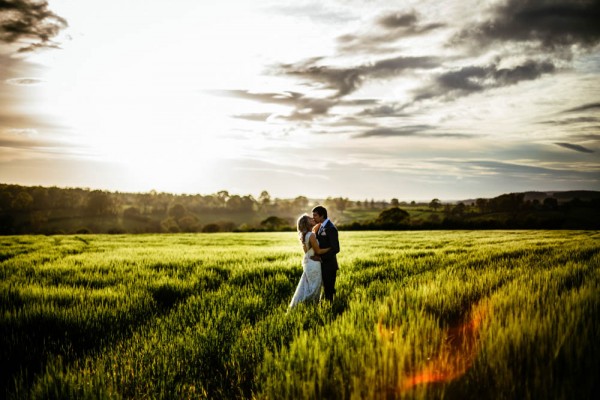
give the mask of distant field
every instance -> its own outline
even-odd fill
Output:
[[[337,297],[332,305],[302,306],[286,314],[287,306],[301,274],[301,249],[295,233],[242,233],[154,235],[0,236],[0,398],[343,398],[559,398],[572,399],[599,398],[600,362],[600,231],[422,231],[418,232],[341,232]]]

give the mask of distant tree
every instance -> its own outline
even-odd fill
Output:
[[[504,194],[500,196],[493,198],[488,201],[488,206],[491,211],[496,212],[516,212],[520,210],[523,204],[524,194],[520,193],[512,193],[510,194]]]
[[[432,223],[436,223],[436,224],[440,222],[440,218],[439,214],[430,214],[428,218],[428,221]]]
[[[108,215],[114,213],[114,204],[113,199],[109,193],[98,190],[95,190],[89,193],[86,206],[87,211],[92,215]]]
[[[409,219],[410,217],[409,213],[397,207],[394,207],[381,212],[376,220],[376,224],[387,225],[397,225],[401,224]]]
[[[219,231],[224,232],[229,232],[233,231],[236,227],[236,225],[234,222],[230,221],[221,221],[217,223],[219,227]]]
[[[429,203],[429,207],[435,211],[443,206],[440,200],[436,198],[435,198]]]
[[[291,225],[289,221],[283,218],[282,218],[275,216],[271,216],[260,222],[260,225],[265,228],[269,230],[275,230],[290,226]]]
[[[396,198],[392,198],[391,201],[391,206],[394,207],[398,207],[399,205],[399,200]]]
[[[297,196],[293,201],[294,206],[296,210],[300,211],[304,210],[307,211],[309,202],[308,198],[304,196]]]
[[[251,212],[255,211],[256,200],[255,200],[253,196],[249,195],[248,195],[241,197],[240,211],[243,212]]]
[[[228,200],[230,196],[229,192],[225,190],[222,190],[218,192],[217,191],[216,195],[221,207],[224,208],[226,207],[227,201]]]
[[[226,201],[226,206],[228,210],[235,212],[240,211],[242,203],[242,198],[238,195],[231,195]]]
[[[34,231],[39,231],[48,220],[48,216],[47,212],[41,211],[35,211],[31,213],[30,218],[30,223]]]
[[[11,209],[12,208],[13,196],[10,192],[6,191],[2,191],[1,193],[0,191],[0,211],[6,211]]]
[[[487,199],[482,198],[478,198],[477,200],[476,198],[476,205],[481,213],[482,213],[486,212],[488,207],[488,203]]]
[[[452,206],[450,204],[446,204],[444,205],[444,209],[443,211],[445,215],[450,216],[452,213]]]
[[[466,207],[464,203],[460,202],[454,206],[452,210],[452,214],[457,216],[462,217],[464,214],[466,210]]]
[[[123,211],[123,216],[124,218],[128,218],[135,219],[140,217],[140,212],[138,208],[136,207],[129,207]]]
[[[32,208],[33,202],[33,197],[28,193],[24,191],[20,191],[17,195],[12,201],[11,208],[18,211],[27,211]]]
[[[543,202],[543,206],[548,209],[556,209],[558,206],[558,201],[556,198],[552,198],[548,197],[549,198],[545,198]]]
[[[181,231],[186,232],[195,232],[197,231],[199,227],[198,225],[198,221],[196,217],[189,215],[188,215],[181,218],[177,221],[178,226],[180,227]]]
[[[333,199],[332,198],[331,202],[338,211],[343,214],[343,213],[346,209],[349,203],[349,199],[347,198],[338,197]]]
[[[180,203],[176,203],[172,206],[171,206],[168,212],[168,215],[176,220],[178,220],[182,218],[186,215],[187,211],[185,207]]]
[[[49,204],[48,189],[41,187],[36,187],[31,191],[31,195],[33,199],[33,208],[37,210],[45,210],[49,208]]]
[[[220,231],[220,226],[214,223],[211,223],[206,225],[202,228],[202,232],[207,233],[215,233]]]
[[[263,190],[260,194],[258,200],[261,206],[264,207],[268,206],[271,202],[271,197],[267,190]]]
[[[174,218],[170,217],[161,222],[161,227],[163,231],[167,232],[176,233],[180,231],[179,225],[178,225],[176,220]]]

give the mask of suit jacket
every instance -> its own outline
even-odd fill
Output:
[[[329,220],[326,225],[321,227],[321,228],[317,233],[317,239],[320,248],[332,248],[328,252],[321,255],[322,268],[329,269],[333,268],[333,269],[337,270],[338,266],[336,254],[340,252],[340,247],[338,237],[338,231],[334,224]]]

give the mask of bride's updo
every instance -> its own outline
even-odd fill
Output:
[[[302,244],[304,244],[304,239],[307,232],[311,231],[312,226],[311,225],[310,220],[310,216],[306,214],[305,214],[301,216],[300,216],[297,221],[297,228],[299,239]]]

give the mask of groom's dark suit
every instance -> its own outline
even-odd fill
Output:
[[[332,248],[327,252],[321,255],[321,265],[325,299],[332,301],[335,291],[336,273],[338,269],[338,266],[336,254],[340,252],[340,247],[338,237],[338,231],[334,224],[330,221],[326,221],[326,224],[321,226],[317,233],[317,238],[320,248]]]

